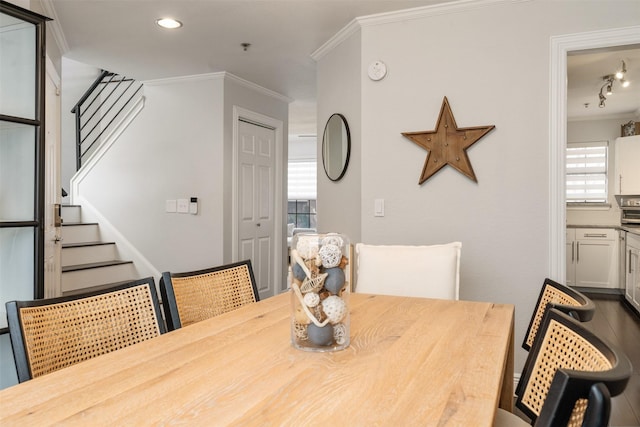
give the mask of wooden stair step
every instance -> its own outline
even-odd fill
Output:
[[[77,289],[65,291],[63,292],[63,296],[67,296],[72,295],[88,293],[96,291],[100,291],[106,289],[131,282],[139,279],[133,279],[128,280],[120,281],[112,283],[108,283],[84,288]]]
[[[91,263],[75,265],[71,265],[62,267],[62,273],[74,271],[86,270],[90,269],[106,267],[121,265],[126,264],[132,264],[132,261],[122,260],[110,260],[107,261]]]
[[[68,248],[85,247],[96,246],[107,245],[111,245],[115,244],[115,242],[93,241],[89,242],[85,242],[71,243],[62,244],[62,248]]]

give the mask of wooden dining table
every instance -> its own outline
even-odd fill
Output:
[[[491,426],[498,406],[512,410],[514,306],[494,303],[358,294],[350,295],[351,343],[345,350],[331,352],[309,352],[296,349],[290,343],[290,295],[285,293],[126,348],[95,358],[0,391],[0,426],[80,425],[85,426],[112,425],[301,426],[323,425],[346,426]]]

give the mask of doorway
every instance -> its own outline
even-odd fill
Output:
[[[551,56],[550,133],[549,143],[550,163],[550,199],[549,255],[550,277],[563,282],[566,280],[566,242],[565,227],[566,223],[565,176],[565,154],[567,142],[566,134],[567,128],[567,55],[571,51],[629,45],[640,43],[640,26],[551,37]]]
[[[234,260],[251,259],[260,299],[268,298],[283,290],[285,284],[282,273],[283,253],[282,225],[283,221],[283,177],[282,122],[271,118],[236,107],[234,111],[234,179],[233,248]]]

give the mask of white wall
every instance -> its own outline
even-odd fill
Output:
[[[317,149],[318,169],[317,183],[318,197],[317,210],[318,230],[322,232],[337,232],[345,234],[353,242],[361,241],[361,224],[360,217],[357,213],[361,212],[361,129],[365,126],[361,124],[362,113],[361,98],[361,35],[358,31],[327,53],[317,64],[317,82],[318,104],[317,134],[319,138]],[[327,120],[335,113],[341,113],[345,118],[350,129],[351,141],[351,150],[349,163],[345,174],[339,182],[333,182],[327,178],[322,163],[322,137]]]
[[[289,136],[288,145],[288,160],[316,160],[318,155],[317,150],[317,137],[312,137],[298,138]]]
[[[230,236],[231,218],[231,170],[232,134],[229,128],[232,121],[232,106],[237,105],[283,121],[286,127],[288,111],[286,102],[229,81],[224,72],[208,75],[144,82],[145,108],[79,186],[82,197],[88,201],[159,271],[188,271],[231,262]],[[165,200],[198,197],[199,210],[197,215],[165,213]]]
[[[335,58],[328,54],[318,60],[318,81],[337,81],[356,72],[361,88],[361,119],[353,119],[353,128],[359,128],[361,144],[353,159],[361,162],[360,177],[356,179],[361,192],[361,241],[371,243],[433,244],[459,240],[463,243],[460,294],[462,299],[516,304],[515,336],[516,348],[520,346],[543,280],[549,273],[549,186],[550,36],[637,24],[638,2],[618,1],[614,11],[608,4],[597,1],[543,1],[507,2],[501,3],[475,2],[462,6],[425,8],[422,16],[403,16],[397,19],[362,19],[361,48],[352,48],[352,54],[362,61],[344,61],[340,67],[331,66]],[[400,132],[434,130],[444,95],[449,99],[458,127],[496,125],[495,129],[467,151],[479,183],[474,182],[450,167],[443,169],[420,186],[418,181],[427,152],[402,136]],[[320,113],[340,108],[350,95],[327,93],[318,87],[319,124],[324,120]],[[375,83],[366,77],[366,67],[374,60],[384,60],[389,71],[385,79]],[[330,191],[324,191],[318,203],[337,212],[343,198]],[[385,218],[372,217],[375,198],[385,198]],[[521,349],[516,351],[516,371],[521,369],[526,355]],[[336,212],[332,225],[339,226]],[[319,222],[326,221],[322,210]]]

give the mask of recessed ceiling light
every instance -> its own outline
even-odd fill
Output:
[[[173,29],[181,27],[183,25],[181,22],[171,18],[162,18],[157,20],[156,21],[157,25],[161,26],[161,27],[169,29]]]

